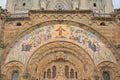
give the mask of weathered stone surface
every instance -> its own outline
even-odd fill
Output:
[[[15,3],[11,3],[11,2],[15,0],[10,0],[9,1],[7,5],[9,10],[7,11],[12,11],[12,16],[8,16],[9,14],[6,10],[0,9],[0,56],[0,66],[1,64],[0,73],[3,74],[2,79],[3,80],[10,80],[14,72],[15,74],[19,73],[18,79],[21,80],[46,80],[50,79],[63,80],[67,78],[69,79],[78,80],[103,80],[103,73],[109,73],[110,77],[111,80],[120,80],[120,39],[120,20],[119,22],[120,15],[119,11],[115,13],[112,15],[107,16],[104,14],[94,14],[92,10],[90,10],[84,4],[82,5],[77,6],[79,0],[75,0],[75,2],[71,2],[75,5],[71,5],[74,7],[70,7],[69,4],[71,4],[69,0],[62,0],[66,5],[65,9],[68,9],[68,11],[64,10],[56,11],[53,8],[56,0],[52,0],[53,2],[50,1],[50,4],[47,5],[46,4],[48,0],[41,0],[42,1],[42,5],[41,6],[36,2],[40,0],[36,0],[35,0],[36,6],[34,3],[33,8],[29,6],[32,5],[31,1],[25,4],[21,1],[18,3],[15,1]],[[112,10],[112,5],[111,0],[105,0],[108,1],[107,6],[105,9],[105,13],[113,11]],[[97,43],[96,44],[96,39],[100,42],[103,47],[100,47],[102,50],[104,48],[109,51],[104,52],[100,51],[99,52],[99,47]],[[102,57],[101,62],[97,64],[96,60],[101,57],[96,57],[96,55],[100,55],[103,54]],[[59,35],[59,39],[52,35],[47,35],[50,33],[55,35]],[[82,32],[84,33],[78,34],[82,38],[78,39],[76,38],[78,37],[77,33]],[[21,11],[25,12],[29,10],[29,13],[25,13],[23,17]],[[14,4],[17,3],[17,7],[13,11]],[[84,30],[89,33],[86,34],[84,31],[80,31],[80,28]],[[78,7],[82,10],[72,10]],[[70,35],[76,35],[75,37],[71,36],[70,37],[66,36],[69,34]],[[92,33],[92,38],[87,35],[87,34],[91,34]],[[101,2],[95,2],[105,6],[105,2],[104,4],[99,3]],[[58,24],[62,26],[57,26],[57,28],[54,27],[54,26]],[[69,29],[70,25],[75,27],[70,29]],[[87,0],[81,1],[82,4],[82,2],[86,3]],[[37,34],[35,30],[40,30]],[[88,42],[93,40],[93,44]],[[90,46],[93,50],[94,51],[89,50]],[[82,40],[83,36],[88,36],[83,39]],[[17,60],[15,55],[19,56]],[[20,14],[17,14],[13,15],[14,12]],[[50,25],[54,25],[52,26],[53,28],[51,29]],[[39,34],[41,36],[34,37]],[[39,41],[39,44],[35,43],[35,42]],[[41,10],[42,8],[46,9],[42,11]],[[75,29],[79,32],[74,32]],[[68,32],[72,32],[72,29],[74,34]],[[21,44],[23,43],[30,43],[28,44]],[[69,2],[68,3],[67,5],[65,1]],[[30,49],[32,46],[32,52]],[[24,9],[23,6],[26,5]],[[21,60],[25,61],[27,62],[21,62],[23,61]],[[26,40],[31,40],[32,41],[28,41]],[[113,55],[108,55],[108,54],[112,54]],[[67,27],[64,25],[68,25]],[[79,28],[75,28],[76,27],[80,27]],[[65,31],[67,32],[69,33],[65,33]],[[94,39],[94,37],[98,38]],[[100,5],[99,7],[96,8],[100,8]],[[38,38],[39,40],[35,39]],[[32,55],[28,54],[31,53]],[[48,6],[49,5],[49,7],[45,7]],[[63,33],[60,32],[63,31]],[[59,34],[56,33],[59,32]],[[64,34],[64,36],[61,35]],[[18,51],[21,50],[21,52]]]
[[[33,0],[35,1],[31,0],[7,0],[7,4],[6,7],[11,14],[27,13],[28,13],[29,10],[93,10],[94,13],[105,13],[110,14],[114,11],[113,7],[112,0],[92,0],[94,1],[88,0],[59,0],[61,1],[55,0]]]

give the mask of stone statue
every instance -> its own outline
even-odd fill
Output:
[[[77,0],[72,0],[73,8],[73,10],[75,10],[79,8],[79,1]]]
[[[41,0],[40,2],[41,8],[42,10],[46,10],[47,4],[46,6],[47,2],[46,0]]]

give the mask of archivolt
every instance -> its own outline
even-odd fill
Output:
[[[74,66],[81,69],[85,69],[82,71],[88,71],[84,73],[88,74],[86,73],[91,74],[93,74],[89,72],[92,72],[94,64],[93,60],[91,58],[87,52],[78,45],[76,43],[63,40],[53,40],[55,41],[51,41],[46,43],[41,46],[34,52],[30,58],[28,63],[27,66],[28,72],[29,70],[32,75],[32,72],[34,76],[34,69],[37,69],[38,70],[37,74],[38,72],[39,74],[39,68],[43,69],[43,67],[46,67],[44,66],[53,61],[55,61],[61,59],[69,62],[76,65]],[[91,66],[91,69],[88,68]],[[59,53],[60,51],[60,55]]]
[[[16,36],[15,40],[14,38],[12,43],[8,45],[3,56],[3,61],[5,61],[6,57],[11,49],[15,44],[17,42],[23,37],[27,34],[38,28],[44,27],[44,26],[52,24],[66,24],[80,27],[85,30],[88,31],[92,32],[94,34],[101,39],[103,43],[105,43],[107,47],[109,47],[110,50],[114,53],[115,53],[115,49],[114,51],[113,47],[110,46],[112,46],[106,38],[102,35],[92,28],[84,24],[76,22],[65,20],[54,20],[52,21],[44,22],[30,27],[22,32],[17,36]]]

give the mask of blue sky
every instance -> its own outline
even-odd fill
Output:
[[[114,8],[120,8],[120,0],[113,0]],[[2,6],[2,8],[5,8],[6,0],[0,0],[0,6]]]

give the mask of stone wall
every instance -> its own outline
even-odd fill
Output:
[[[95,13],[112,13],[114,11],[113,7],[112,0],[83,0],[85,1],[81,0],[59,0],[61,1],[55,0],[33,0],[35,1],[31,0],[7,0],[7,5],[6,7],[11,14],[27,13],[28,13],[29,10],[91,10]]]
[[[4,27],[5,21],[7,17],[9,14],[7,11],[8,10],[5,10],[0,7],[0,46],[1,48],[4,47]]]
[[[22,33],[26,31],[27,31],[27,29],[34,27],[36,25],[45,23],[46,24],[50,24],[51,22],[56,24],[57,23],[63,23],[69,21],[70,21],[70,24],[74,24],[74,22],[77,23],[83,24],[87,26],[88,26],[93,29],[97,32],[102,36],[104,37],[104,38],[107,42],[104,43],[110,43],[105,45],[107,45],[107,47],[112,48],[112,52],[113,50],[116,56],[118,56],[119,55],[120,57],[119,50],[118,48],[120,44],[120,38],[119,34],[120,32],[120,28],[117,22],[115,21],[118,20],[114,17],[109,17],[111,16],[105,17],[107,16],[103,16],[97,17],[99,16],[94,16],[92,12],[90,11],[58,11],[60,12],[54,11],[30,11],[29,14],[31,16],[21,17],[15,17],[13,18],[11,17],[6,20],[4,28],[4,40],[5,44],[10,47],[10,46],[15,45],[12,43],[18,42],[16,41],[20,39],[24,36],[21,36]],[[117,49],[118,51],[116,55],[116,53]],[[100,36],[98,35],[97,35],[98,37]],[[94,31],[93,33],[95,33]]]
[[[116,71],[112,73],[113,75],[115,73],[115,75],[119,76],[119,68],[117,68],[120,62],[120,55],[119,50],[120,38],[119,34],[120,32],[119,22],[116,22],[116,20],[119,20],[115,17],[109,16],[95,16],[92,11],[72,11],[36,11],[33,10],[29,12],[28,16],[20,17],[9,17],[5,20],[4,27],[2,30],[3,33],[4,31],[4,36],[3,41],[4,39],[4,44],[6,44],[7,45],[4,51],[5,51],[5,53],[3,57],[3,61],[5,61],[7,55],[11,49],[15,44],[16,43],[27,34],[31,32],[38,27],[38,29],[40,25],[41,27],[45,25],[56,24],[64,24],[80,26],[81,24],[81,28],[83,28],[89,31],[90,31],[98,37],[105,43],[106,47],[110,49],[113,53],[116,59],[118,64],[116,65],[112,65],[114,64],[109,62],[103,63],[101,63],[99,67],[99,72],[103,72],[102,71],[101,69],[105,66],[110,66],[111,68],[118,69],[118,72],[115,70]],[[5,68],[10,66],[23,66],[18,70],[22,70],[20,72],[23,74],[19,75],[22,77],[24,73],[25,70],[24,65],[18,62],[13,63],[11,62],[5,66],[3,71],[5,71],[7,72]],[[41,49],[37,51],[36,54],[40,52],[40,50],[42,54],[43,53],[42,51],[50,47],[49,45],[49,47],[45,47],[45,49],[39,48]],[[13,69],[17,70],[18,67],[16,68],[10,69],[9,71],[10,73]],[[72,45],[70,49],[74,49]],[[35,68],[34,65],[32,66],[28,66]],[[97,73],[101,75],[101,79],[102,77],[101,73]],[[35,57],[39,57],[37,54]],[[92,73],[88,75],[92,76]],[[57,57],[60,57],[61,59],[61,55]],[[39,59],[33,58],[34,59],[38,60]],[[115,79],[118,80],[119,80],[119,78]],[[31,62],[31,64],[33,63],[35,62]],[[108,67],[108,71],[109,69],[109,67]],[[110,69],[111,71],[113,70],[111,69]],[[50,45],[53,46],[55,45]],[[69,46],[71,45],[66,45]],[[10,74],[5,74],[8,75]],[[77,49],[76,47],[75,49]],[[45,61],[47,61],[46,59]],[[31,70],[33,70],[32,68]],[[10,77],[9,75],[8,77]],[[90,80],[89,78],[88,80]],[[88,27],[85,27],[86,26]],[[16,65],[17,64],[19,65]]]
[[[5,34],[4,39],[5,37],[5,42],[9,43],[19,34],[23,31],[32,26],[45,22],[49,21],[53,21],[54,20],[60,22],[58,21],[63,21],[63,22],[68,20],[71,21],[81,23],[86,25],[92,28],[98,32],[106,38],[111,44],[115,46],[115,45],[120,44],[119,37],[119,26],[116,22],[116,18],[114,17],[108,17],[110,16],[106,17],[102,16],[103,17],[93,16],[93,13],[89,11],[82,11],[84,12],[78,11],[67,11],[69,12],[60,11],[60,13],[55,11],[42,11],[38,12],[36,11],[32,11],[29,13],[30,15],[31,16],[21,17],[8,18],[6,22],[5,23],[5,31],[4,29]]]

